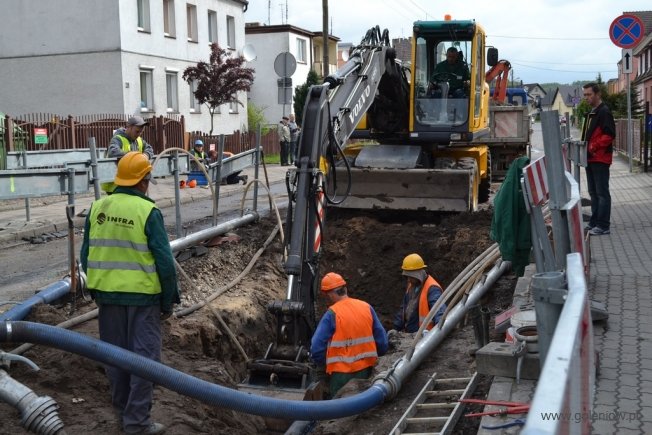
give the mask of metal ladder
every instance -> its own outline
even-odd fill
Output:
[[[461,399],[468,398],[475,389],[477,382],[477,372],[468,378],[458,378],[436,379],[437,373],[434,373],[430,378],[391,431],[389,435],[409,435],[444,434],[451,433],[464,408],[465,404],[457,402]]]

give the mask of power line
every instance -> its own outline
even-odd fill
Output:
[[[578,63],[556,62],[541,62],[526,60],[517,59],[513,59],[513,61],[519,62],[523,62],[536,64],[559,65],[567,65],[580,66],[603,65],[613,65],[614,63],[615,62],[595,63]]]
[[[582,38],[560,37],[542,37],[520,36],[491,35],[488,33],[487,37],[499,38],[512,39],[516,39],[539,40],[551,40],[572,41],[595,40],[606,40],[611,39],[606,37]]]
[[[512,64],[527,68],[538,70],[549,71],[564,73],[575,73],[579,74],[586,73],[593,73],[597,72],[602,73],[614,73],[618,70],[569,70],[557,69],[537,67],[518,63],[512,62]]]

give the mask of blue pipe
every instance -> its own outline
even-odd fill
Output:
[[[27,342],[49,346],[80,355],[102,363],[114,366],[181,394],[197,399],[205,403],[250,414],[281,419],[298,420],[320,420],[340,418],[359,414],[383,403],[389,392],[383,384],[375,383],[367,390],[354,396],[326,401],[295,401],[259,396],[234,390],[199,379],[121,348],[81,334],[52,326],[30,322],[18,321],[0,323],[0,342]]]
[[[64,296],[70,292],[70,278],[66,278],[52,284],[25,301],[0,315],[0,322],[12,320],[19,320],[24,319],[35,305],[42,303],[50,303]]]

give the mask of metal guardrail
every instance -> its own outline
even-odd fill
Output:
[[[84,193],[90,191],[95,182],[91,169],[91,160],[90,149],[79,149],[75,150],[43,151],[12,152],[8,154],[7,163],[8,170],[0,171],[0,200],[30,198],[56,195]],[[209,165],[208,169],[211,180],[215,181],[218,173],[223,178],[255,165],[256,159],[256,149],[223,159],[221,169],[218,162]],[[115,158],[97,158],[97,180],[100,183],[114,180],[117,167]],[[173,176],[175,172],[174,155],[165,154],[161,156],[153,169],[153,177]],[[190,170],[190,158],[188,154],[180,153],[177,162],[179,174],[187,174]],[[72,193],[68,186],[69,173],[74,174]],[[104,155],[104,150],[99,149],[96,155]]]
[[[526,435],[555,434],[569,433],[574,434],[589,434],[591,430],[592,412],[592,403],[594,395],[595,375],[595,358],[593,342],[593,332],[590,308],[582,258],[579,253],[567,254],[566,262],[567,266],[566,276],[568,291],[537,386],[527,419],[526,425],[521,433]]]
[[[16,170],[34,168],[50,168],[58,166],[63,166],[67,163],[72,162],[82,162],[90,160],[90,148],[83,149],[59,150],[28,151],[24,152],[20,151],[7,153],[7,170]],[[98,158],[103,157],[105,153],[106,149],[102,148],[98,148],[96,152]]]
[[[113,181],[117,168],[117,158],[104,158],[97,160],[97,177],[100,182],[104,182]],[[154,177],[162,177],[169,176],[174,174],[174,164],[173,160],[174,156],[170,155],[162,155],[154,167],[152,173]],[[185,154],[178,156],[178,161],[179,173],[183,174],[188,173],[189,163],[189,156]],[[65,164],[66,167],[77,168],[90,168],[90,160],[84,161],[72,161]]]
[[[219,171],[219,177],[224,178],[232,174],[239,172],[247,168],[255,165],[256,161],[256,150],[254,149],[226,158],[222,160],[222,167],[218,170],[219,162],[211,163],[208,168],[210,179],[215,182]]]
[[[89,175],[88,169],[74,169],[60,168],[58,169],[29,169],[9,171],[0,171],[0,200],[30,198],[58,195],[81,193],[87,192],[90,188]],[[72,183],[72,189],[69,187]]]

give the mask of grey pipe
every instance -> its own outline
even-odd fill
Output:
[[[393,398],[399,391],[403,383],[411,374],[435,349],[463,318],[469,307],[476,305],[484,294],[511,265],[511,262],[499,261],[487,275],[485,280],[476,284],[469,293],[467,299],[458,303],[449,313],[442,325],[440,324],[429,332],[417,345],[410,360],[405,355],[395,362],[390,369],[376,376],[374,384],[383,384],[389,392],[389,399]]]
[[[26,430],[40,434],[49,435],[57,434],[62,435],[64,425],[58,414],[59,405],[50,397],[46,396],[39,397],[31,390],[10,377],[4,370],[0,370],[0,400],[1,400],[18,409],[21,415],[21,424]]]
[[[243,225],[257,222],[259,218],[259,214],[253,212],[243,216],[215,226],[191,234],[185,237],[171,241],[170,244],[173,252],[177,252],[190,247],[194,246],[203,241],[219,235],[225,234],[227,232]]]

